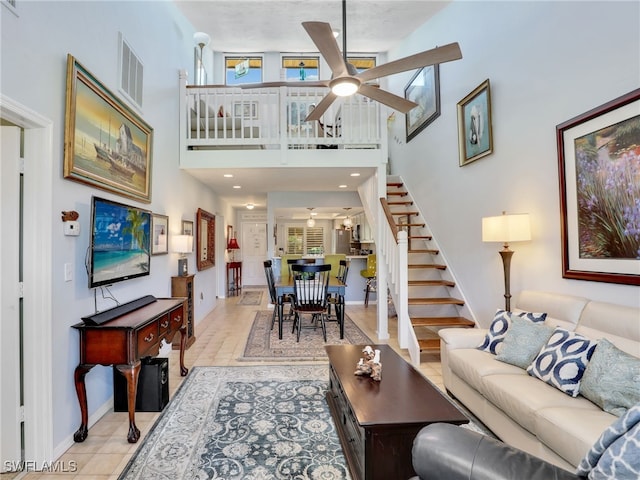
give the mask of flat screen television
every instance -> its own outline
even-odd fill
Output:
[[[88,263],[89,288],[112,284],[118,282],[150,274],[150,241],[151,215],[150,211],[94,196],[92,200],[91,221],[91,233]]]

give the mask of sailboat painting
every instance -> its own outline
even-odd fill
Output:
[[[83,183],[147,203],[151,202],[151,158],[153,131],[135,112],[114,95],[72,56],[68,54],[67,67],[64,174],[65,178]]]

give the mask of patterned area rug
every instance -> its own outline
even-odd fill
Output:
[[[344,340],[339,338],[339,328],[337,322],[330,322],[326,323],[327,331],[327,343],[323,341],[321,328],[313,329],[305,329],[301,331],[300,341],[296,342],[296,335],[291,332],[292,325],[291,321],[285,321],[283,327],[283,340],[278,339],[278,328],[276,323],[271,331],[271,322],[273,311],[259,311],[254,320],[243,355],[237,360],[244,361],[255,361],[259,360],[276,361],[295,361],[300,360],[304,361],[323,360],[327,359],[324,345],[349,344],[368,344],[372,343],[371,339],[357,327],[353,321],[345,314]]]
[[[163,479],[184,480],[221,479],[227,480],[244,479],[265,480],[288,479],[304,480],[309,479],[346,480],[351,479],[325,398],[325,393],[328,387],[328,366],[285,365],[249,367],[193,367],[191,371],[120,476],[119,480]]]
[[[262,291],[254,290],[247,290],[242,292],[241,296],[236,305],[260,305],[262,301],[262,297],[263,293]]]

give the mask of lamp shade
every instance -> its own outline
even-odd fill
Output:
[[[504,243],[531,240],[531,235],[529,214],[509,214],[503,213],[503,215],[490,217],[484,217],[482,220],[482,240],[485,242],[500,242]]]
[[[203,47],[208,45],[209,44],[211,39],[209,35],[203,32],[196,32],[193,37],[194,43],[199,46]]]
[[[171,246],[172,244],[172,251],[174,252],[183,254],[192,252],[193,248],[193,237],[189,235],[177,235],[172,237]]]
[[[239,245],[236,238],[234,237],[233,237],[229,239],[229,241],[227,247],[228,250],[236,250],[240,249]]]

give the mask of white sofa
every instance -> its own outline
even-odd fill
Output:
[[[496,360],[496,355],[477,349],[487,333],[486,329],[450,329],[440,330],[443,381],[445,388],[503,441],[566,469],[572,472],[603,431],[617,418],[580,395],[575,398],[530,375],[522,368]],[[513,312],[547,312],[545,323],[554,327],[558,326],[581,334],[593,340],[605,338],[621,350],[640,358],[640,308],[621,306],[608,303],[591,301],[585,298],[534,291],[524,291],[515,297]]]

